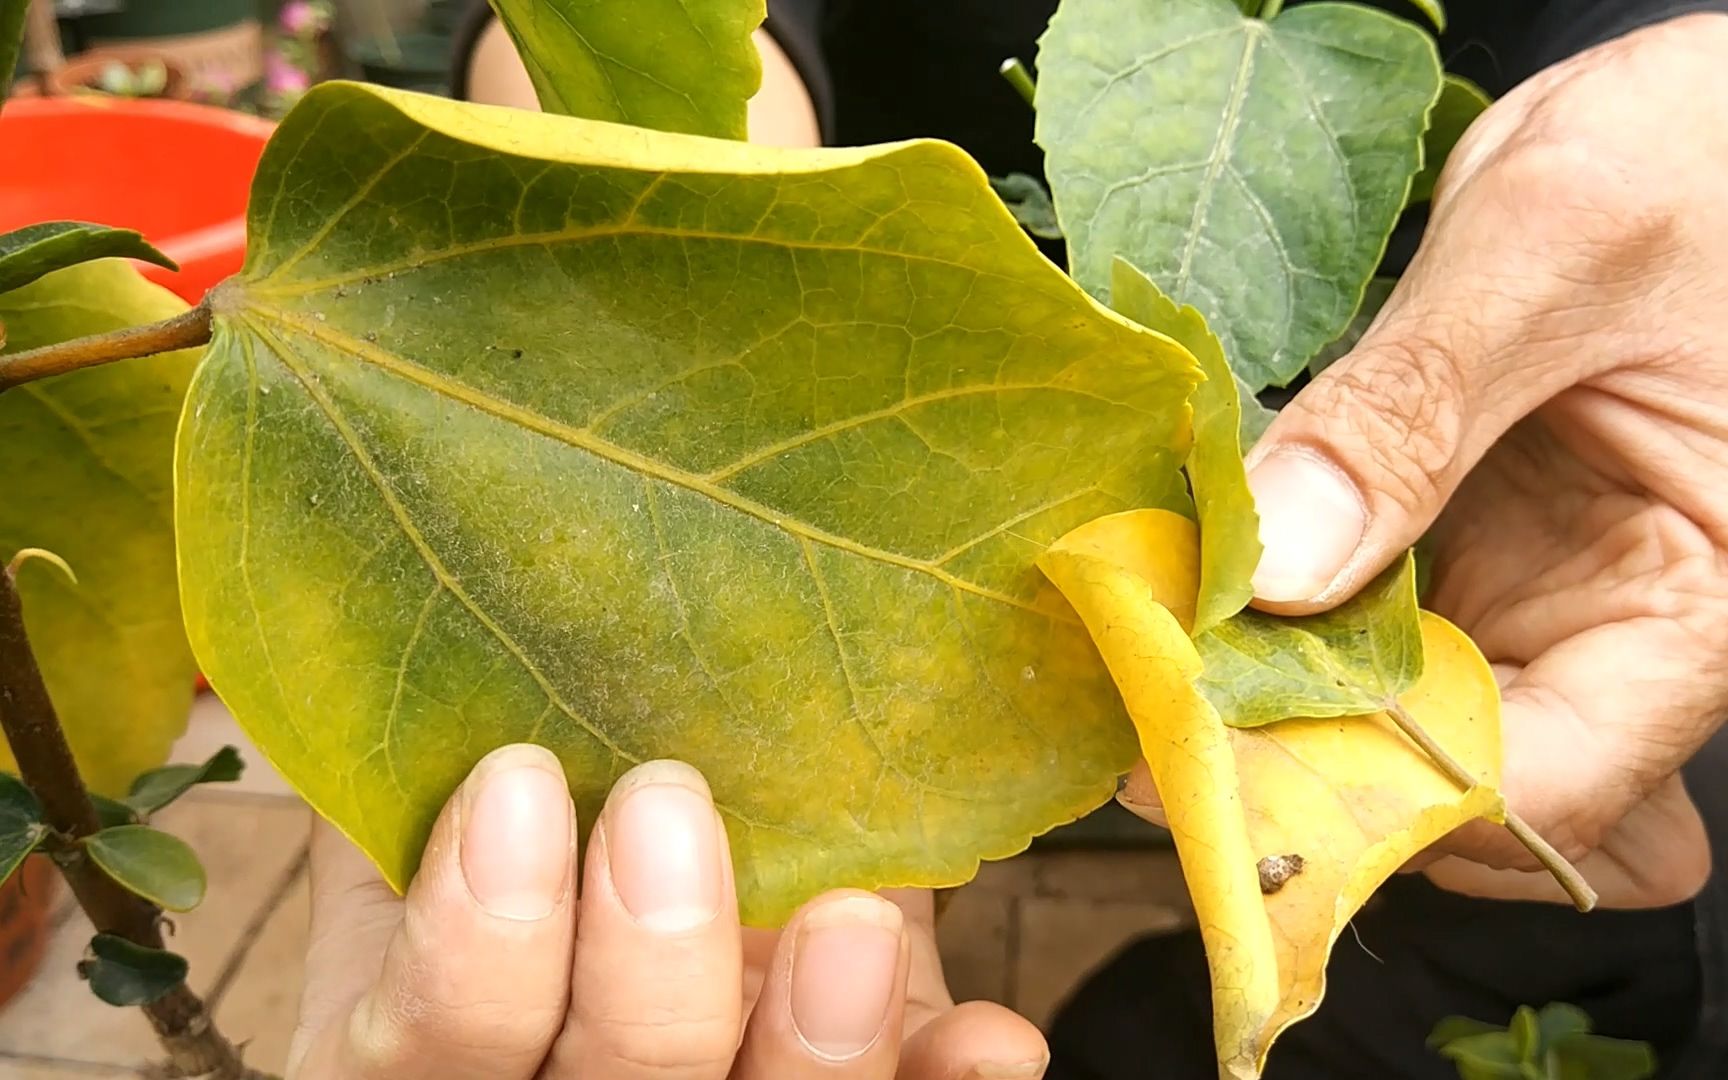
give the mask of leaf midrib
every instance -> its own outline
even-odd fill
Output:
[[[872,561],[928,576],[951,588],[1057,622],[1079,624],[1071,612],[1041,606],[958,577],[931,562],[874,547],[828,531],[778,511],[705,478],[651,458],[511,402],[507,402],[408,361],[374,345],[319,323],[251,303],[245,313],[300,335],[445,398],[592,455],[624,469],[683,488],[778,529],[799,540],[815,543]],[[1021,387],[1025,389],[1067,390],[1057,386]],[[979,388],[980,392],[1010,389],[993,385]]]

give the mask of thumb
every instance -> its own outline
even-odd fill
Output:
[[[1459,310],[1466,298],[1455,294],[1443,305],[1423,301],[1420,284],[1406,278],[1358,346],[1306,386],[1278,416],[1248,458],[1248,478],[1258,512],[1263,554],[1253,580],[1257,605],[1288,615],[1328,609],[1349,597],[1416,541],[1430,527],[1465,475],[1501,435],[1574,378],[1566,368],[1495,341],[1459,320],[1437,317],[1437,309]]]

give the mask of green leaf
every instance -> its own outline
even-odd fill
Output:
[[[0,109],[2,109],[11,89],[17,63],[21,51],[24,25],[31,0],[0,0]]]
[[[1021,226],[1034,236],[1045,239],[1061,239],[1062,235],[1048,190],[1038,178],[1022,173],[1012,173],[1004,178],[991,178],[991,185]]]
[[[204,870],[192,849],[176,837],[146,825],[124,825],[105,829],[84,840],[85,852],[110,878],[137,895],[167,910],[182,912],[192,910],[201,902],[207,885]]]
[[[765,18],[765,0],[496,0],[490,0],[524,61],[542,107],[549,112],[661,130],[744,140],[747,136],[747,104],[761,86],[761,64],[752,35]]]
[[[1242,610],[1253,597],[1251,580],[1263,550],[1258,536],[1259,520],[1247,482],[1240,443],[1241,409],[1237,385],[1219,343],[1199,312],[1191,306],[1178,307],[1146,276],[1120,258],[1115,263],[1111,294],[1116,310],[1148,328],[1172,337],[1195,357],[1205,378],[1192,396],[1194,442],[1186,467],[1196,504],[1201,540],[1200,585],[1192,633],[1202,634]]]
[[[1426,1043],[1429,1049],[1439,1049],[1452,1042],[1459,1039],[1491,1032],[1505,1032],[1505,1028],[1471,1018],[1459,1016],[1452,1016],[1441,1020],[1427,1038]]]
[[[1343,334],[1312,357],[1308,364],[1310,374],[1316,376],[1355,348],[1389,297],[1398,282],[1395,278],[1375,277],[1368,284],[1360,307]]]
[[[85,370],[21,386],[0,395],[0,446],[5,446],[6,497],[0,500],[0,552],[35,546],[52,549],[78,570],[77,586],[49,565],[25,565],[18,574],[28,632],[85,780],[99,794],[121,796],[134,776],[164,762],[189,713],[196,673],[181,625],[172,523],[172,466],[174,431],[196,354],[170,353]],[[0,318],[9,332],[8,349],[20,350],[169,317],[185,310],[185,304],[120,261],[99,261],[64,269],[0,297]],[[11,755],[0,742],[0,768],[11,767]]]
[[[1226,357],[1252,390],[1288,382],[1316,351],[1344,331],[1383,252],[1418,167],[1427,110],[1440,91],[1441,70],[1433,41],[1420,27],[1385,13],[1349,4],[1304,4],[1265,22],[1243,17],[1231,0],[1064,0],[1041,42],[1037,132],[1075,277],[1098,296],[1107,293],[1112,258],[1121,255],[1147,274],[1175,301],[1195,305],[1221,340]]]
[[[139,822],[138,814],[132,807],[123,802],[92,793],[91,798],[97,813],[98,820],[102,828],[110,828],[122,825],[135,824]]]
[[[1431,197],[1445,162],[1470,125],[1492,104],[1492,98],[1480,86],[1461,76],[1446,74],[1440,96],[1430,114],[1428,128],[1424,136],[1423,168],[1414,180],[1408,202],[1412,205],[1428,201]]]
[[[1520,1066],[1521,1062],[1513,1036],[1507,1031],[1495,1030],[1478,1034],[1455,1038],[1439,1049],[1439,1053],[1455,1063],[1463,1080],[1524,1080]]]
[[[674,755],[704,770],[728,824],[745,918],[769,923],[831,886],[953,883],[1105,801],[1136,752],[1118,695],[1084,628],[1034,564],[1047,545],[1082,522],[1135,506],[1192,511],[1179,470],[1190,439],[1185,401],[1199,377],[1186,352],[1095,305],[1037,251],[963,153],[933,141],[833,151],[785,151],[472,106],[372,87],[324,83],[284,121],[259,168],[248,268],[217,298],[216,338],[195,382],[179,454],[179,532],[188,625],[204,669],[263,754],[403,886],[440,807],[479,756],[512,740],[545,743],[563,758],[582,820],[593,821],[611,782],[635,762]],[[447,206],[512,207],[512,213],[447,214]]]
[[[1234,376],[1242,415],[1241,420],[1239,438],[1242,451],[1246,453],[1261,439],[1277,415],[1277,411],[1267,407],[1260,402],[1255,393],[1239,376]]]
[[[1515,1049],[1520,1061],[1530,1063],[1538,1061],[1543,1051],[1541,1031],[1535,1010],[1527,1006],[1521,1006],[1515,1013],[1508,1027]]]
[[[1205,669],[1195,682],[1226,723],[1234,727],[1254,727],[1293,717],[1322,718],[1370,714],[1381,711],[1389,700],[1409,689],[1421,674],[1423,658],[1413,559],[1406,555],[1363,589],[1356,597],[1329,612],[1305,617],[1282,617],[1246,610],[1195,639]]]
[[[1410,4],[1418,9],[1433,25],[1437,33],[1444,33],[1447,27],[1447,16],[1441,0],[1407,0]]]
[[[1590,1033],[1593,1026],[1590,1017],[1579,1007],[1563,1003],[1550,1003],[1542,1008],[1537,1017],[1540,1045],[1545,1049],[1553,1046],[1556,1042],[1569,1036]]]
[[[1653,1048],[1646,1043],[1617,1039],[1585,1033],[1570,1033],[1557,1038],[1547,1053],[1551,1071],[1564,1080],[1644,1080],[1655,1075],[1658,1064]]]
[[[4,883],[36,847],[49,831],[42,819],[42,807],[32,792],[17,777],[0,772],[0,883]]]
[[[35,225],[0,235],[0,293],[12,291],[57,270],[101,258],[116,257],[137,259],[175,270],[178,265],[151,245],[136,231],[70,221],[60,221]]]
[[[139,813],[147,815],[167,806],[196,784],[238,781],[245,765],[235,747],[225,746],[200,765],[169,765],[143,773],[132,783],[126,804]]]
[[[158,1000],[184,981],[188,971],[188,962],[182,957],[169,951],[141,946],[114,935],[98,933],[91,941],[86,957],[78,963],[79,974],[89,982],[92,992],[105,1003],[120,1007],[132,1007],[146,1005]]]

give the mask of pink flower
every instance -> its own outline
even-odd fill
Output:
[[[297,36],[319,29],[322,20],[321,14],[310,0],[291,0],[280,9],[278,18],[279,24],[289,34]]]
[[[290,63],[278,53],[272,52],[266,56],[265,64],[266,74],[266,85],[269,91],[276,94],[292,95],[305,92],[310,86],[311,81],[308,74]]]

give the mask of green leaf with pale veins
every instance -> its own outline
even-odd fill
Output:
[[[42,807],[32,792],[18,777],[0,772],[0,884],[5,883],[50,831],[42,819]]]
[[[237,750],[231,746],[225,746],[201,764],[168,765],[144,773],[133,782],[125,802],[135,812],[146,815],[153,813],[170,804],[195,785],[207,783],[224,783],[237,781],[242,775],[244,764]]]
[[[1258,536],[1259,520],[1247,482],[1240,440],[1242,411],[1238,388],[1218,340],[1196,308],[1171,301],[1148,277],[1120,258],[1115,262],[1111,293],[1114,309],[1141,325],[1171,337],[1195,357],[1205,378],[1192,396],[1194,443],[1185,466],[1195,501],[1201,537],[1199,588],[1192,633],[1201,634],[1241,611],[1253,597],[1252,577],[1263,550]]]
[[[151,245],[136,231],[70,221],[59,221],[35,225],[0,235],[0,293],[12,291],[57,270],[97,259],[112,257],[137,259],[170,269],[178,269],[174,262]]]
[[[761,64],[752,34],[765,18],[765,0],[491,0],[527,68],[541,105],[547,112],[661,130],[744,140],[747,136],[747,104],[761,86]]]
[[[1217,334],[1233,367],[1252,390],[1287,383],[1316,351],[1344,331],[1383,252],[1418,168],[1426,114],[1440,91],[1441,70],[1432,38],[1418,26],[1395,16],[1350,4],[1316,3],[1285,10],[1269,23],[1243,16],[1231,0],[1065,0],[1040,43],[1036,138],[1047,152],[1047,171],[1075,277],[1098,296],[1108,293],[1111,258],[1120,255],[1145,272],[1174,300],[1197,307]]]
[[[1460,76],[1447,73],[1440,96],[1433,107],[1424,139],[1424,166],[1414,181],[1408,202],[1413,205],[1430,200],[1446,161],[1471,124],[1492,104],[1492,98],[1477,84]]]
[[[144,947],[114,935],[98,934],[91,940],[86,957],[78,963],[78,973],[88,981],[92,992],[105,1003],[120,1007],[133,1007],[146,1005],[158,1000],[185,980],[189,968],[186,959],[167,950]]]
[[[6,490],[0,504],[0,559],[24,547],[48,548],[77,570],[77,585],[47,563],[29,562],[18,571],[26,625],[59,715],[87,783],[98,793],[119,797],[138,773],[161,764],[188,717],[196,672],[181,625],[172,524],[173,434],[196,355],[184,352],[134,359],[26,384],[0,394],[0,447],[4,447]],[[172,317],[187,306],[121,261],[106,260],[73,266],[0,296],[0,322],[6,325],[10,352]],[[13,760],[0,742],[0,769]]]
[[[1050,542],[1085,521],[1133,506],[1191,511],[1179,469],[1191,439],[1186,400],[1199,377],[1187,352],[1099,307],[1037,252],[968,157],[942,142],[828,151],[786,151],[463,104],[336,82],[316,87],[281,125],[259,168],[248,266],[216,299],[216,337],[193,387],[179,452],[179,534],[188,625],[204,669],[265,756],[404,886],[441,805],[482,754],[513,740],[542,742],[562,757],[584,821],[592,821],[612,781],[635,762],[678,756],[705,772],[729,828],[745,918],[771,923],[827,887],[954,883],[1108,799],[1136,751],[1118,696],[1083,627],[1033,562]],[[449,214],[450,207],[511,207],[508,213]]]
[[[1305,617],[1283,617],[1247,610],[1194,639],[1205,669],[1195,682],[1228,726],[1255,727],[1293,717],[1322,718],[1373,714],[1414,685],[1422,670],[1423,655],[1413,560],[1407,555],[1364,588],[1356,597],[1329,612]]]
[[[1318,375],[1332,364],[1355,348],[1389,297],[1397,282],[1395,278],[1375,277],[1370,282],[1366,290],[1360,307],[1343,334],[1310,359],[1308,366],[1311,375]]]
[[[85,852],[110,878],[131,892],[169,911],[184,912],[194,909],[203,899],[206,886],[205,872],[196,855],[185,842],[163,831],[141,824],[108,827],[83,840]]]

